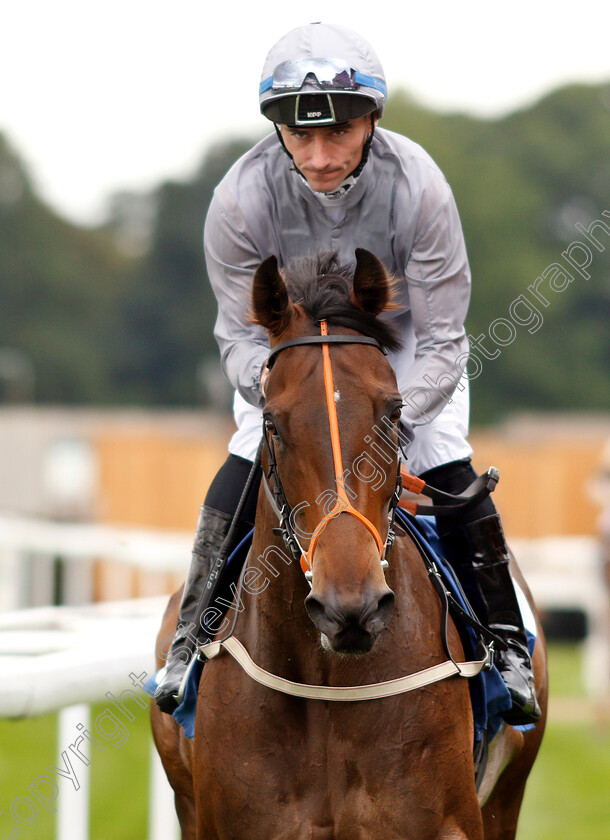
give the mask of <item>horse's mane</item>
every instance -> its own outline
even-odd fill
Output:
[[[351,299],[353,267],[339,264],[337,251],[324,251],[317,254],[292,261],[283,272],[290,299],[301,306],[315,323],[323,319],[330,325],[352,329],[368,337],[375,338],[386,351],[397,351],[401,345],[394,326],[389,322],[361,309]]]

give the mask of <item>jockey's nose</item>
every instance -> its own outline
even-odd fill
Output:
[[[331,154],[331,150],[327,140],[322,136],[315,136],[312,141],[312,144],[310,150],[310,158],[309,162],[311,167],[317,170],[321,171],[327,168],[330,164],[332,159]]]
[[[326,636],[334,651],[349,653],[361,653],[370,650],[377,636],[387,625],[393,613],[394,601],[394,593],[386,586],[378,588],[368,588],[363,594],[350,596],[344,595],[329,587],[323,594],[312,591],[305,601],[307,611],[317,629]]]

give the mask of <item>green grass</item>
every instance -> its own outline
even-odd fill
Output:
[[[576,721],[566,722],[559,719],[549,724],[538,760],[529,781],[520,824],[519,840],[607,840],[610,835],[610,734],[589,723]],[[130,737],[118,748],[108,741],[103,753],[93,750],[92,776],[91,837],[95,840],[143,840],[147,835],[147,813],[149,790],[149,728],[147,711],[135,707],[136,719],[126,725]],[[18,721],[0,720],[0,840],[10,838],[14,823],[10,813],[11,804],[20,797],[33,798],[28,786],[52,764],[58,766],[56,739],[56,715]],[[551,695],[560,698],[583,698],[580,648],[575,645],[553,645],[550,656]],[[37,816],[30,824],[20,826],[19,840],[51,840],[54,836],[54,816],[39,803]],[[99,705],[92,708],[91,717],[94,722],[107,706]]]
[[[143,840],[147,835],[147,814],[149,790],[149,732],[148,711],[136,706],[133,712],[136,720],[125,722],[126,739],[124,733],[106,741],[96,738],[104,748],[103,753],[92,747],[84,750],[86,755],[93,753],[91,765],[91,840]],[[37,805],[37,815],[28,825],[19,824],[19,840],[51,840],[55,835],[55,816],[35,798],[29,788],[40,775],[47,775],[56,781],[57,775],[48,770],[49,764],[63,769],[64,765],[57,755],[59,745],[62,752],[75,742],[80,732],[74,729],[74,738],[61,745],[56,744],[57,715],[51,714],[36,718],[14,721],[0,720],[0,838],[10,838],[15,825],[10,806],[24,796]],[[109,706],[97,705],[92,707],[90,731],[95,735],[94,724]],[[17,804],[17,814],[27,819],[32,811],[26,803]],[[78,780],[83,765],[73,757],[73,769]],[[108,734],[113,731],[104,718],[103,726]],[[82,790],[74,795],[85,794]]]
[[[548,726],[538,759],[530,777],[521,814],[518,840],[608,840],[610,833],[610,738],[587,725],[557,723]]]
[[[530,776],[521,813],[518,840],[608,840],[610,833],[610,731],[600,725],[579,721],[554,720],[551,715],[537,760]],[[581,649],[579,645],[553,644],[549,652],[549,676],[551,700],[581,699],[586,697],[583,683]]]
[[[580,645],[560,643],[554,643],[549,648],[549,679],[553,697],[585,698],[586,694],[583,680],[582,665],[582,649]]]

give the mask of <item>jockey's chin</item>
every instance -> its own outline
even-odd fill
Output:
[[[332,192],[338,188],[345,178],[343,171],[335,171],[337,170],[326,173],[306,172],[303,173],[310,187],[314,192],[323,193],[327,193]]]

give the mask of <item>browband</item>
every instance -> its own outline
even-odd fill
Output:
[[[364,336],[340,334],[332,335],[317,335],[305,336],[285,341],[275,346],[271,351],[267,359],[267,368],[271,369],[275,361],[275,357],[283,350],[294,346],[314,344],[344,343],[357,344],[365,344],[374,346],[386,356],[386,352],[383,347],[376,339]]]

